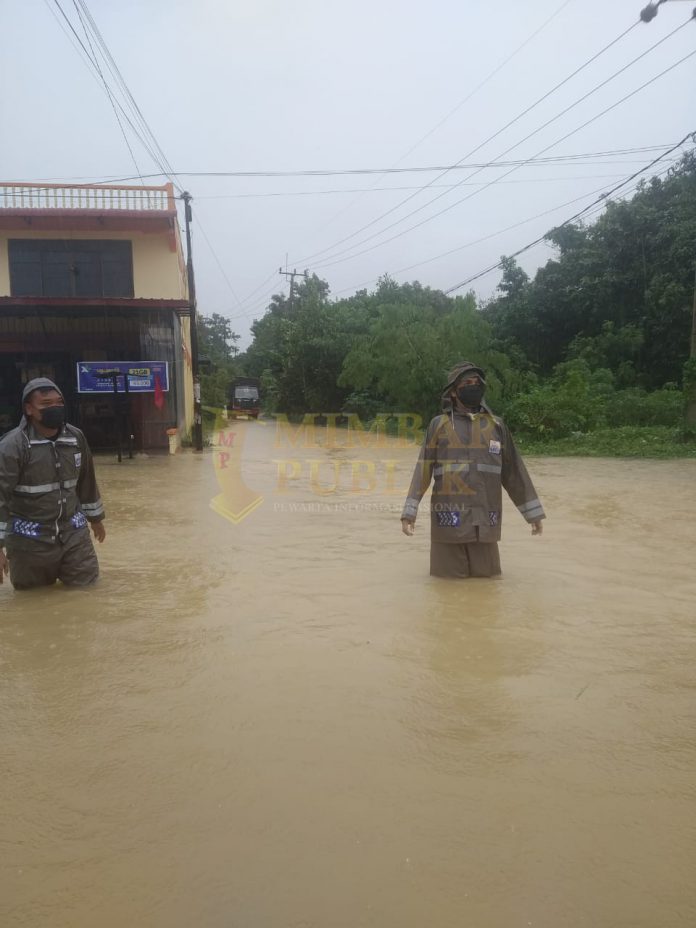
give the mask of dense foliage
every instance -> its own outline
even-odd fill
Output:
[[[373,292],[360,291],[348,299],[330,300],[328,283],[313,275],[294,287],[293,299],[275,295],[265,315],[253,324],[253,344],[235,363],[241,372],[262,378],[265,410],[290,413],[347,411],[366,417],[389,411],[415,412],[426,419],[439,410],[439,396],[448,366],[463,358],[475,361],[488,371],[488,401],[522,434],[551,439],[620,426],[677,427],[683,414],[684,369],[689,353],[696,247],[696,158],[690,153],[666,177],[643,184],[630,201],[610,202],[594,224],[562,226],[547,235],[557,253],[530,279],[513,259],[504,259],[496,298],[479,306],[473,293],[452,298],[418,283],[398,284],[385,275]],[[235,338],[229,331],[222,339],[229,347]]]
[[[235,344],[240,337],[232,331],[230,320],[217,313],[209,317],[203,316],[198,318],[199,361],[201,369],[201,387],[203,404],[210,407],[221,408],[227,401],[229,383],[239,372],[234,360],[238,350]]]

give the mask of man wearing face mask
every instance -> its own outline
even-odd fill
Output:
[[[533,535],[541,535],[545,513],[508,428],[500,418],[493,415],[483,401],[486,384],[484,370],[468,362],[461,362],[451,370],[442,398],[446,413],[435,417],[428,426],[401,518],[402,530],[406,535],[413,536],[419,504],[432,479],[430,574],[441,577],[491,577],[501,573],[498,545],[501,531],[503,487],[531,527]]]
[[[55,584],[57,580],[72,586],[88,586],[97,580],[99,571],[97,558],[89,532],[90,524],[95,538],[101,543],[105,538],[104,511],[95,477],[92,455],[82,431],[65,422],[64,398],[57,385],[47,378],[37,378],[27,383],[22,396],[23,416],[19,426],[0,439],[0,584],[8,573],[16,590]]]

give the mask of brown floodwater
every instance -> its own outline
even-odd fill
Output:
[[[696,925],[696,571],[696,461],[532,459],[528,463],[549,517],[537,539],[510,504],[504,512],[501,578],[449,582],[429,578],[427,515],[411,539],[400,534],[399,513],[417,451],[394,440],[348,448],[319,430],[294,446],[269,423],[231,424],[220,448],[198,455],[97,461],[110,534],[100,550],[102,579],[95,589],[14,593],[8,583],[0,588],[0,925],[4,928],[463,928],[673,928]]]

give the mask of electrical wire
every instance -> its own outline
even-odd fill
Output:
[[[86,56],[92,68],[96,70],[103,85],[117,118],[142,183],[143,178],[124,131],[115,106],[116,102],[134,132],[162,172],[182,194],[184,190],[177,181],[171,165],[140,109],[92,16],[85,0],[72,0],[91,51],[88,51],[63,8],[59,0],[53,0]],[[93,34],[112,76],[117,82],[138,126],[135,125],[113,93],[100,65],[89,34],[85,20]],[[199,217],[197,217],[200,230],[235,300],[239,303],[239,299]]]
[[[85,25],[80,12],[80,7],[88,20],[111,74],[120,86],[123,94],[128,103],[141,130],[156,152],[156,162],[162,169],[171,182],[182,192],[181,185],[174,180],[176,176],[171,165],[137,103],[124,78],[84,0],[73,0],[81,22]],[[228,276],[198,214],[197,223],[203,237],[229,289],[236,301],[240,302]],[[94,60],[111,101],[111,94],[95,55]]]
[[[398,192],[413,190],[419,188],[412,186],[386,186],[388,187],[344,188],[297,191],[284,191],[251,193],[203,195],[197,197],[197,201],[214,201],[234,199],[259,199],[283,197],[297,197],[335,195],[357,193]],[[616,178],[624,175],[616,173],[614,174],[583,175],[534,178],[524,178],[515,180],[501,181],[502,184],[543,184],[591,179]],[[485,182],[481,181],[460,185],[450,184],[434,185],[433,189],[440,188],[447,190],[451,190],[459,186],[479,187],[484,186]]]
[[[507,233],[583,200],[592,197],[603,191],[605,187],[600,187],[546,210],[481,237],[432,256],[428,258],[391,271],[392,275],[401,274],[449,256]],[[340,290],[337,294],[355,291],[370,284],[378,282],[379,276]],[[680,157],[669,162],[668,166],[653,176],[660,177],[671,170],[675,163],[681,160]],[[589,216],[604,209],[605,202],[603,199],[601,204],[586,216]],[[637,189],[638,185],[631,189]],[[626,195],[631,192],[627,190]]]
[[[439,254],[394,270],[388,273],[394,275],[401,274],[495,238],[588,198],[593,197],[605,189],[601,187],[512,224],[503,228]],[[365,287],[378,282],[380,277],[365,280],[358,284],[343,288],[335,292],[336,297],[346,293],[355,293]],[[585,219],[602,211],[606,205],[606,198],[599,198],[589,205]],[[274,288],[256,302],[252,313],[259,309],[266,308],[270,300],[278,289]],[[674,165],[681,159],[677,157],[653,177],[660,178],[671,171]],[[241,318],[251,319],[247,312],[236,315],[228,316],[232,321]],[[639,181],[634,187],[625,192],[625,197],[636,191],[643,181]],[[544,238],[535,240],[535,244],[543,244]],[[271,274],[264,283],[268,282],[278,271]],[[644,167],[642,173],[650,168]],[[249,294],[249,299],[254,294]]]
[[[200,219],[200,215],[196,212],[196,218],[197,224],[200,229],[204,239],[217,265],[228,287],[236,302],[241,305],[241,301],[236,293],[232,284],[210,240]]]
[[[499,73],[529,44],[568,6],[571,0],[566,0],[525,40],[481,81],[446,114],[440,121],[422,136],[396,161],[391,170],[395,169],[439,129]],[[352,202],[341,209],[322,225],[321,229],[325,228],[359,201],[361,197],[357,196]]]
[[[73,3],[84,32],[85,36],[90,48],[91,56],[108,97],[122,136],[127,147],[139,178],[143,186],[144,183],[139,166],[115,104],[113,96],[98,61],[86,26],[83,20],[77,0],[73,0]]]
[[[65,27],[51,5],[49,0],[43,0],[60,27],[87,66],[94,79],[102,85],[98,70],[87,49],[64,10],[59,0],[53,0],[54,4],[58,9],[74,38],[66,31]],[[146,141],[138,131],[130,117],[119,100],[114,95],[113,100],[126,121],[130,126],[134,133],[157,166],[162,167],[154,153]],[[80,47],[75,46],[75,39]],[[140,176],[130,179],[140,179]]]
[[[250,301],[255,295],[269,283],[271,279],[277,278],[278,270],[273,270],[266,279],[252,291],[243,298],[242,299],[241,304],[243,305]]]
[[[517,164],[525,164],[529,167],[568,163],[592,165],[605,165],[613,163],[640,163],[635,161],[623,161],[615,160],[611,162],[589,160],[597,158],[608,158],[617,159],[623,155],[647,153],[664,149],[668,143],[657,145],[550,156],[546,158],[480,162],[449,165],[419,166],[391,168],[310,169],[290,171],[229,171],[225,172],[181,171],[172,171],[173,176],[200,178],[214,177],[219,178],[272,178],[340,176],[380,174],[403,174],[461,170],[475,168],[502,168]],[[164,172],[153,172],[134,175],[82,175],[63,177],[44,178],[33,186],[58,182],[73,182],[114,183],[139,180],[141,176],[146,179],[152,179],[169,176]]]
[[[120,86],[126,100],[136,120],[158,154],[157,163],[166,170],[169,179],[173,184],[175,175],[173,169],[155,135],[132,94],[101,32],[88,7],[86,0],[72,0],[78,2],[90,24],[94,36],[101,49],[105,61],[115,79]]]
[[[639,19],[626,29],[558,83],[491,135],[468,152],[459,160],[458,164],[466,160],[525,116],[618,43],[638,25]],[[355,237],[385,218],[419,194],[414,192],[398,204],[361,227],[354,232],[329,246],[311,254],[296,263],[311,261]],[[445,171],[423,187],[422,192],[449,172]]]
[[[473,192],[390,237],[363,250],[341,258],[342,251],[331,257],[331,260],[314,265],[319,268],[334,266],[345,261],[353,259],[385,245],[420,227],[498,183],[516,171],[523,165],[519,165],[512,168],[500,177],[488,182],[485,186]],[[535,153],[534,158],[558,145],[625,102],[696,54],[695,50],[680,59],[627,94],[577,127]],[[374,235],[362,241],[365,243],[375,237]],[[445,194],[440,194],[434,199],[438,199]],[[377,234],[382,234],[388,227]]]
[[[615,193],[630,182],[648,171],[655,165],[690,140],[696,142],[696,132],[690,132],[676,145],[664,152],[643,168],[633,174],[609,190],[603,193],[593,202],[554,228],[562,228],[580,219],[593,209],[599,205],[605,205],[606,201]],[[444,291],[447,294],[456,291],[502,266],[502,262],[500,261],[467,278],[463,281]],[[510,258],[517,257],[548,238],[548,232],[505,257]]]

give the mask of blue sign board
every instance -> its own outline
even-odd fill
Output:
[[[158,380],[160,389],[166,393],[169,389],[168,362],[142,361],[103,361],[93,362],[77,362],[77,381],[79,393],[114,393],[114,375],[117,374],[118,393],[125,393],[124,379],[128,377],[128,388],[130,393],[154,393]]]

